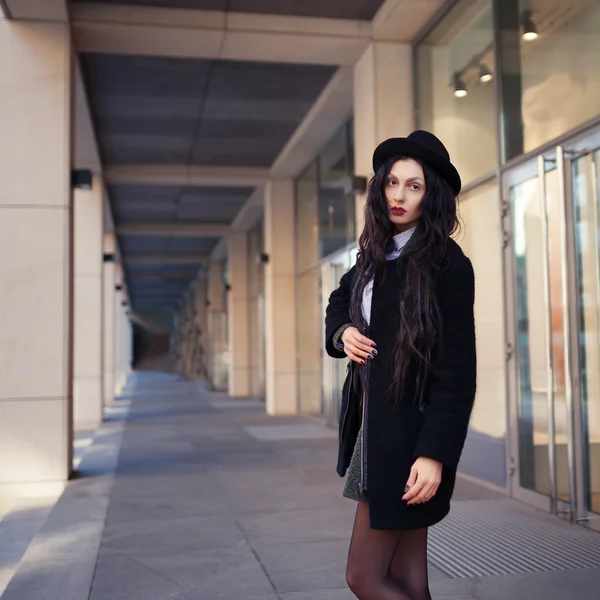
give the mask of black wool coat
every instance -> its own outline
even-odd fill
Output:
[[[377,345],[378,355],[365,366],[350,362],[344,386],[339,430],[338,475],[344,476],[349,465],[361,422],[364,418],[365,479],[369,503],[371,527],[375,529],[416,529],[430,526],[443,519],[448,513],[455,483],[456,471],[465,441],[476,388],[476,361],[474,311],[474,275],[471,263],[454,240],[449,240],[442,269],[435,274],[435,287],[442,323],[438,342],[434,352],[433,366],[422,405],[415,403],[416,373],[409,377],[399,405],[390,389],[393,373],[393,361],[396,333],[399,328],[399,291],[404,284],[406,273],[403,257],[386,263],[385,268],[375,273],[370,324],[367,334]],[[428,502],[410,507],[402,498],[411,467],[417,457],[428,457],[443,463],[442,480],[436,495]],[[326,312],[326,350],[331,357],[342,359],[348,357],[333,345],[334,334],[343,325],[351,322],[349,311],[355,272],[355,266],[341,278],[338,288],[331,294]],[[370,368],[363,418],[361,408],[358,369]]]

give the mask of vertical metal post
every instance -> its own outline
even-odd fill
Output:
[[[557,500],[558,494],[556,460],[556,439],[554,389],[554,371],[552,329],[552,309],[551,302],[549,244],[548,237],[549,233],[546,180],[545,171],[545,157],[541,154],[538,158],[538,174],[539,190],[542,213],[542,235],[544,302],[546,313],[546,326],[545,331],[547,356],[546,375],[546,386],[548,421],[548,454],[550,501],[550,510],[551,514],[557,514]]]
[[[561,145],[556,148],[560,220],[561,269],[562,283],[563,327],[565,384],[565,395],[567,418],[567,454],[570,494],[570,517],[573,522],[576,518],[577,512],[577,482],[575,464],[574,440],[575,436],[574,425],[573,380],[573,352],[571,331],[570,288],[569,282],[575,274],[568,267],[570,263],[573,269],[575,264],[569,261],[569,257],[574,255],[568,251],[574,242],[573,206],[571,200],[571,193],[567,192],[566,171],[571,162],[566,159],[564,149]]]
[[[565,193],[566,239],[568,263],[568,292],[571,303],[569,307],[570,329],[570,361],[572,376],[572,383],[571,406],[569,410],[569,426],[573,427],[571,437],[572,447],[569,466],[572,473],[572,483],[574,490],[572,500],[573,519],[577,522],[587,521],[586,484],[586,461],[584,448],[585,436],[583,421],[581,338],[582,317],[580,307],[582,288],[580,277],[581,270],[577,248],[577,219],[573,192],[574,186],[572,161],[565,158]],[[586,179],[591,175],[590,161],[579,155],[578,161],[583,167]]]
[[[520,10],[519,0],[493,0],[493,16],[495,43],[495,72],[498,114],[499,140],[500,160],[501,164],[523,153],[524,149],[523,134],[522,105],[522,81],[520,21]]]

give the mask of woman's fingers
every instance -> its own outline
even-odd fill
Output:
[[[345,352],[348,357],[353,361],[358,363],[362,365],[363,364],[365,363],[365,359],[362,358],[358,356],[353,352],[352,352],[346,347],[344,348]]]
[[[409,504],[418,504],[426,502],[432,498],[434,494],[435,489],[437,488],[437,484],[433,483],[430,483],[423,485],[420,491],[413,499]]]
[[[350,336],[356,345],[367,351],[371,350],[376,347],[376,344],[370,339],[363,335],[356,329],[351,332]]]
[[[415,484],[411,486],[409,490],[404,494],[403,498],[408,504],[412,504],[414,501],[414,499],[420,495],[425,485],[425,481],[417,479]]]
[[[368,355],[362,351],[356,350],[353,346],[345,345],[344,350],[347,356],[352,360],[360,364],[365,364],[366,360],[368,360]]]
[[[354,359],[357,357],[360,359],[364,360],[377,355],[377,351],[375,348],[375,344],[368,338],[362,335],[356,327],[350,326],[342,333],[342,341],[347,355]]]
[[[354,332],[349,335],[344,344],[349,344],[354,352],[361,353],[362,356],[367,357],[368,355],[375,356],[377,355],[377,351],[375,347],[370,343],[365,343],[360,339],[369,339],[362,336],[358,332]]]

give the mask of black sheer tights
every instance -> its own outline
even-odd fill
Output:
[[[359,600],[431,600],[428,584],[427,561],[427,529],[399,531],[375,530],[370,528],[369,511],[368,503],[358,503],[349,554],[346,577],[349,587]]]

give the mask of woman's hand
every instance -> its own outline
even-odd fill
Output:
[[[369,359],[373,359],[377,354],[376,345],[372,340],[362,335],[356,327],[351,326],[344,330],[341,339],[344,345],[344,351],[350,359],[362,365]]]
[[[441,482],[442,464],[435,460],[424,457],[418,457],[414,463],[411,469],[409,478],[407,482],[403,499],[410,505],[420,504],[431,500],[435,495]]]

